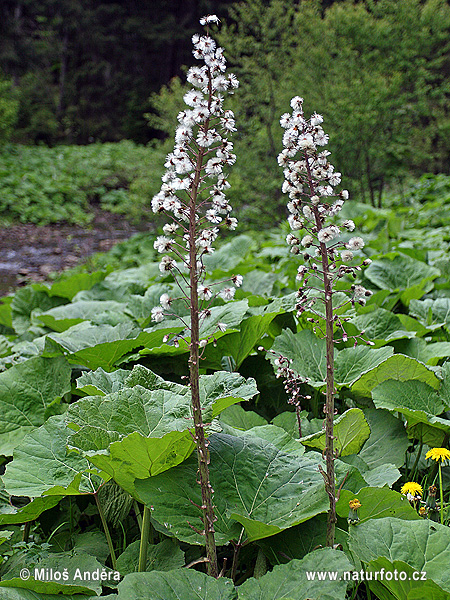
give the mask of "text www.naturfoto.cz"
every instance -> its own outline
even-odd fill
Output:
[[[396,568],[393,572],[382,569],[379,571],[345,571],[340,576],[338,571],[307,571],[306,576],[308,581],[381,581],[426,581],[426,572],[413,571],[409,574],[404,571],[398,571]]]

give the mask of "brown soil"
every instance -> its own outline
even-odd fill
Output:
[[[70,268],[83,261],[91,254],[110,250],[114,245],[140,231],[152,229],[149,223],[141,223],[137,226],[131,224],[121,215],[116,215],[98,210],[89,229],[77,226],[65,225],[38,226],[33,224],[15,225],[0,230],[0,296],[8,293],[18,286],[33,282],[47,280],[50,273]]]

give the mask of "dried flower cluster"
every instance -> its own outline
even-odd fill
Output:
[[[328,274],[331,286],[338,279],[349,275],[355,278],[362,265],[352,266],[346,264],[353,260],[355,252],[364,248],[364,240],[358,236],[352,237],[345,242],[339,240],[342,232],[353,232],[356,226],[352,220],[344,220],[340,225],[333,222],[326,224],[327,217],[331,220],[338,215],[349,195],[346,189],[336,193],[334,188],[341,183],[341,175],[328,160],[330,152],[318,149],[327,144],[328,138],[321,125],[323,121],[322,116],[314,113],[309,120],[305,119],[302,106],[303,98],[295,97],[291,100],[292,114],[283,114],[280,122],[285,131],[283,137],[283,149],[278,158],[279,165],[283,167],[285,180],[281,190],[289,196],[288,208],[289,214],[288,221],[293,232],[288,234],[286,242],[290,245],[292,254],[302,254],[304,263],[298,267],[297,280],[302,282],[298,295],[297,311],[301,313],[307,309],[311,310],[318,298],[314,297],[308,301],[308,280],[310,276],[323,277],[323,262],[325,258],[329,261]],[[352,304],[358,303],[364,305],[371,292],[360,285],[352,285],[350,291]],[[364,267],[371,263],[370,259],[366,259],[361,263]],[[302,231],[301,237],[296,233]]]
[[[167,156],[161,191],[152,198],[153,213],[164,213],[170,218],[163,228],[164,235],[158,236],[153,247],[163,255],[159,267],[162,274],[170,272],[189,287],[188,274],[193,265],[198,289],[198,298],[204,310],[200,315],[200,321],[208,316],[206,304],[211,302],[217,294],[226,301],[234,299],[235,287],[242,285],[242,277],[238,275],[232,278],[233,285],[228,285],[216,294],[210,285],[204,285],[205,273],[203,258],[214,251],[214,243],[219,233],[219,225],[234,230],[237,225],[237,219],[231,215],[232,209],[224,193],[230,186],[224,171],[236,161],[232,142],[227,138],[236,130],[233,111],[224,109],[224,94],[231,94],[239,86],[235,75],[226,73],[226,62],[223,51],[209,34],[209,25],[218,22],[216,15],[209,15],[200,21],[207,29],[206,35],[193,35],[194,57],[202,61],[204,65],[191,67],[187,74],[187,80],[193,87],[183,96],[187,107],[178,116],[174,150]],[[160,299],[160,305],[152,309],[152,321],[159,323],[170,313],[170,306],[174,299],[163,293]],[[183,297],[189,296],[184,292]]]
[[[339,306],[333,306],[333,289],[337,280],[350,277],[355,279],[362,266],[370,264],[370,259],[363,260],[361,265],[351,265],[356,253],[364,248],[364,241],[360,236],[348,237],[355,229],[354,221],[347,219],[338,224],[337,218],[350,194],[344,189],[338,193],[334,190],[341,182],[341,175],[328,160],[330,152],[320,149],[328,143],[328,136],[322,128],[323,117],[316,113],[306,120],[303,111],[303,99],[297,95],[291,101],[292,113],[282,115],[280,123],[284,130],[282,151],[278,157],[278,162],[284,171],[284,182],[281,190],[289,196],[288,207],[289,215],[288,220],[292,231],[286,239],[293,254],[302,256],[304,262],[298,267],[296,279],[301,283],[297,295],[296,311],[299,316],[306,311],[313,313],[317,318],[308,317],[315,332],[319,331],[326,340],[326,399],[324,408],[326,444],[324,452],[326,463],[326,474],[320,466],[330,504],[327,525],[327,546],[333,546],[336,518],[336,486],[334,468],[335,453],[334,448],[334,355],[335,327],[342,329],[342,341],[347,342],[349,337],[344,328],[345,318],[339,316],[337,310],[348,303],[364,305],[371,292],[360,285],[353,284],[347,291],[350,295]],[[285,365],[279,365],[279,375],[285,378],[288,391],[295,377]],[[315,307],[316,302],[322,302],[325,309],[325,332],[322,328],[323,316]],[[356,345],[362,334],[353,336]],[[297,416],[301,407],[297,404]]]

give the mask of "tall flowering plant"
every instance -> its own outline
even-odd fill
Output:
[[[327,545],[333,546],[336,517],[336,488],[334,467],[335,453],[333,443],[333,422],[335,413],[334,358],[335,333],[340,332],[339,341],[347,342],[348,338],[337,310],[346,304],[364,304],[371,292],[360,285],[350,285],[348,299],[337,306],[333,306],[333,285],[341,278],[356,278],[357,271],[361,269],[361,264],[354,265],[354,252],[364,248],[364,241],[360,236],[351,237],[345,242],[341,241],[341,232],[354,232],[355,226],[353,220],[345,220],[338,225],[337,217],[349,195],[347,189],[336,193],[335,188],[341,183],[341,173],[337,172],[328,159],[330,152],[319,149],[327,144],[328,138],[321,125],[323,121],[322,116],[315,113],[307,120],[303,112],[303,98],[296,96],[291,101],[292,113],[282,115],[280,122],[285,131],[283,137],[283,149],[278,158],[278,163],[284,170],[285,180],[281,190],[289,196],[288,207],[289,215],[288,219],[292,232],[288,234],[287,241],[293,254],[302,256],[304,262],[298,267],[297,276],[299,283],[296,309],[299,316],[306,310],[322,319],[322,315],[316,311],[315,305],[320,302],[324,305],[326,326],[324,334],[326,341],[326,384],[325,419],[326,447],[324,452],[326,464],[326,473],[322,470],[329,501],[327,532]],[[290,376],[283,356],[279,358],[279,374],[285,378]],[[290,400],[299,409],[298,385],[293,387],[295,397]],[[317,288],[315,284],[317,278],[324,284]],[[370,258],[361,262],[364,266],[370,264]],[[311,317],[317,330],[319,321]]]
[[[193,87],[183,96],[187,107],[178,116],[174,150],[167,156],[161,191],[151,200],[154,213],[165,213],[170,221],[163,226],[164,234],[156,239],[154,246],[163,255],[160,265],[161,273],[171,272],[190,311],[190,321],[186,323],[188,330],[190,381],[195,440],[198,459],[198,480],[201,487],[202,499],[203,534],[205,538],[208,574],[219,577],[214,532],[213,490],[210,484],[208,442],[205,436],[199,389],[199,360],[208,339],[199,340],[201,322],[209,316],[211,303],[217,295],[227,301],[234,297],[235,287],[242,284],[242,276],[236,275],[220,291],[205,283],[206,271],[203,258],[214,251],[213,245],[219,233],[220,225],[232,230],[237,227],[237,219],[233,217],[225,192],[229,186],[225,172],[235,161],[232,142],[227,138],[236,130],[233,111],[224,109],[224,94],[231,94],[238,86],[238,79],[232,74],[227,74],[223,51],[209,34],[210,25],[220,22],[215,15],[208,15],[199,21],[205,27],[206,35],[193,35],[194,57],[202,61],[203,65],[191,67],[187,74],[187,80]],[[152,320],[160,323],[171,311],[172,298],[164,293],[160,299],[160,305],[152,309]],[[218,330],[223,329],[223,324],[218,323]]]

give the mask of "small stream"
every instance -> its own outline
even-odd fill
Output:
[[[37,226],[32,224],[16,225],[0,230],[0,296],[7,294],[19,286],[29,283],[47,280],[50,273],[66,269],[86,260],[92,253],[109,251],[116,243],[126,239],[138,232],[152,229],[149,223],[141,223],[137,226],[127,222],[123,216],[100,212],[96,215],[90,230],[78,226],[62,225]]]

